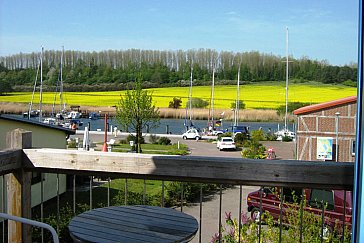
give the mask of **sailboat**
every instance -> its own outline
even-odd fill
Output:
[[[288,94],[289,74],[289,66],[288,47],[288,42],[289,38],[288,27],[286,29],[286,78],[285,97],[285,111],[284,124],[284,128],[281,130],[277,129],[279,130],[274,134],[277,136],[277,140],[282,140],[284,136],[285,137],[288,137],[292,139],[294,139],[296,134],[288,129],[288,124],[287,126],[288,120]]]
[[[29,104],[29,108],[27,112],[23,113],[23,117],[30,119],[32,117],[38,117],[39,121],[42,121],[42,92],[43,78],[42,74],[43,70],[43,64],[42,66],[43,60],[43,55],[44,49],[42,45],[41,49],[40,62],[37,69],[35,81],[33,89],[31,101]],[[40,72],[40,84],[39,88],[40,92],[39,109],[35,110],[33,108],[33,103],[36,90],[37,86],[38,76],[39,70]]]
[[[184,125],[187,132],[188,128],[189,127],[193,127],[194,126],[192,122],[192,94],[193,76],[193,66],[191,65],[190,82],[189,92],[189,96],[188,103],[186,105],[186,111]],[[189,125],[188,127],[187,119],[188,117],[189,119]]]

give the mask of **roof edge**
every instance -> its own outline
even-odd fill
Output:
[[[296,115],[300,115],[304,114],[318,111],[324,109],[350,103],[353,103],[357,101],[357,96],[351,96],[349,97],[348,97],[336,100],[326,102],[318,104],[302,107],[293,111],[293,114]]]

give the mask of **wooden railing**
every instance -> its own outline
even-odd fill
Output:
[[[95,175],[107,177],[141,178],[195,182],[203,182],[221,184],[269,186],[312,188],[323,188],[352,190],[354,169],[353,163],[319,162],[288,160],[257,160],[221,157],[167,156],[140,154],[112,153],[55,149],[31,149],[31,133],[17,129],[8,134],[7,141],[9,149],[5,151],[0,151],[0,175],[6,175],[8,188],[7,193],[8,202],[7,213],[13,215],[27,218],[31,209],[29,200],[30,188],[30,172],[46,172],[77,175]],[[29,242],[30,232],[26,227],[21,228],[18,223],[8,224],[9,239],[20,242],[23,234],[23,242]]]

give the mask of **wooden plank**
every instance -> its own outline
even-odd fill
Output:
[[[341,189],[352,190],[353,182],[354,163],[300,161],[294,160],[257,160],[236,158],[216,157],[184,156],[171,156],[124,153],[111,153],[88,151],[65,150],[57,149],[25,149],[23,150],[32,166],[27,169],[42,170],[49,172],[55,172],[74,174],[78,174],[82,173],[91,175],[114,176],[122,174],[127,177],[186,181],[251,185],[289,186],[301,187]]]
[[[12,173],[6,175],[7,191],[7,213],[16,216],[31,219],[31,172],[26,172],[22,169],[18,169]],[[10,149],[16,149],[31,148],[32,142],[32,136],[31,132],[26,131],[22,129],[16,129],[8,133],[7,134],[7,147]],[[25,224],[23,226],[20,222],[8,221],[8,242],[31,242],[31,226]]]
[[[22,164],[22,150],[18,149],[12,149],[10,150],[0,151],[0,175],[3,175],[15,170],[20,169]]]

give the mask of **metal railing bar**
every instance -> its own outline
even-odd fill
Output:
[[[53,227],[47,224],[40,222],[28,219],[15,216],[6,214],[4,213],[0,213],[0,218],[2,218],[19,222],[26,224],[32,225],[36,227],[40,227],[40,228],[49,230],[51,232],[53,240],[54,243],[59,243],[59,239],[56,231]]]
[[[57,172],[57,222],[56,227],[57,233],[59,233],[59,229],[60,215],[60,202],[59,187],[60,186],[59,183],[59,175]]]
[[[345,239],[345,229],[346,213],[346,192],[344,189],[344,197],[343,201],[344,199],[343,205],[344,203],[343,208],[343,221],[342,236],[342,243],[344,243]]]
[[[5,213],[5,198],[6,184],[5,177],[3,174],[2,179],[2,205],[1,212]],[[5,221],[3,221],[2,228],[2,239],[3,241],[1,242],[5,242]]]
[[[144,177],[143,186],[143,203],[145,206],[146,202],[146,180]]]
[[[162,196],[161,201],[161,205],[163,208],[165,204],[164,203],[164,198],[165,194],[164,196],[165,189],[164,191],[165,187],[165,183],[163,179],[162,184],[162,193],[161,198]]]
[[[184,185],[182,181],[181,186],[181,208],[180,209],[182,213],[183,211],[183,203],[184,197],[183,199],[184,189]]]
[[[282,187],[279,189],[281,190],[280,195],[280,203],[279,208],[280,212],[279,219],[279,242],[282,242],[282,236],[283,220],[283,200],[284,194],[283,192],[284,188]]]
[[[260,193],[259,211],[259,222],[257,235],[258,239],[258,242],[261,242],[261,236],[260,238],[261,234],[260,236],[262,225],[262,215],[263,211],[262,206],[262,201],[263,187],[261,187],[259,191]]]
[[[221,220],[222,214],[222,184],[220,184],[219,199],[219,228],[218,226],[219,234],[219,242],[221,242],[222,238],[222,218]]]
[[[76,175],[73,175],[73,212],[75,216],[76,214]]]
[[[110,204],[110,187],[111,181],[110,177],[108,177],[108,181],[107,194],[107,205],[109,208]]]
[[[201,240],[202,234],[201,236],[202,228],[202,210],[203,194],[203,184],[200,184],[200,197],[199,212],[199,243],[201,243],[202,238]]]
[[[323,235],[324,233],[325,217],[324,219],[325,216],[324,214],[325,212],[325,207],[323,202],[321,202],[322,208],[321,223],[321,233],[320,242],[323,243],[324,237]]]
[[[238,238],[239,236],[238,241],[240,243],[241,241],[241,222],[242,216],[241,218],[242,214],[242,185],[238,186],[240,187],[239,190],[240,191],[239,196],[239,214],[238,229]]]
[[[41,221],[43,224],[44,220],[44,214],[43,216],[44,207],[43,203],[44,199],[43,197],[44,191],[44,187],[43,178],[44,174],[42,172],[41,175],[41,190],[40,194],[41,200],[41,206],[40,204],[41,210]],[[42,243],[44,242],[44,231],[42,227],[41,229],[41,239]]]
[[[128,178],[125,178],[124,193],[124,205],[128,205]]]
[[[303,212],[304,214],[303,209],[303,205],[306,199],[305,198],[305,194],[303,189],[301,195],[300,210],[300,243],[304,242],[303,241]]]
[[[89,198],[89,202],[90,210],[94,209],[93,208],[92,200],[93,198],[92,192],[93,182],[93,176],[90,176],[89,179],[90,179],[89,184],[89,191],[90,189]]]

